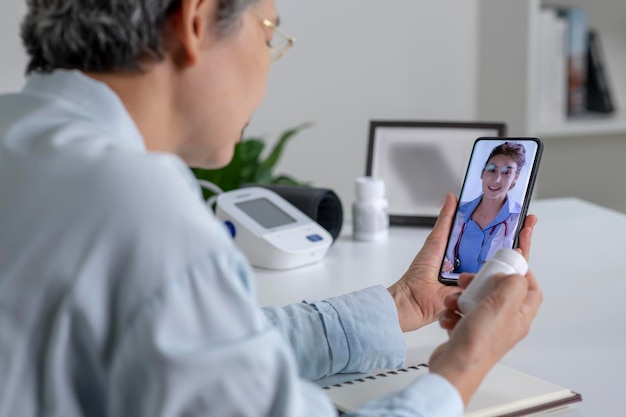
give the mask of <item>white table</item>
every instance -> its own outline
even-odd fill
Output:
[[[504,364],[564,386],[582,394],[583,402],[558,415],[595,417],[626,416],[625,394],[623,389],[626,385],[626,330],[621,313],[626,295],[626,215],[577,199],[535,200],[528,213],[536,214],[540,220],[534,232],[530,264],[544,291],[544,302],[529,335],[502,360]],[[288,271],[255,270],[260,305],[283,305],[306,299],[320,299],[377,284],[388,286],[402,275],[428,235],[429,228],[391,226],[388,240],[380,242],[354,242],[348,226],[320,263]],[[436,323],[407,334],[408,357],[412,360],[426,360],[433,349],[448,337]]]

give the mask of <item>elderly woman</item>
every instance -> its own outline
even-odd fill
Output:
[[[438,319],[452,336],[431,358],[431,371],[401,392],[370,403],[356,413],[391,416],[397,413],[457,417],[490,368],[526,333],[542,297],[532,274],[507,279],[490,295],[502,302],[481,305],[482,313],[461,320],[456,311],[455,288],[439,285],[436,274],[456,202],[449,196],[429,240],[402,277],[389,288],[377,286],[328,300],[262,309],[256,304],[251,267],[204,203],[189,166],[218,167],[228,163],[245,126],[264,95],[270,63],[281,57],[293,41],[277,28],[278,16],[273,0],[30,0],[21,33],[30,58],[27,83],[21,92],[0,97],[0,368],[0,416],[330,416],[336,413],[323,391],[306,381],[337,373],[401,366],[405,355],[403,331],[414,330]],[[527,255],[534,218],[529,216],[521,245]],[[513,315],[525,318],[512,327]],[[509,304],[505,312],[493,307]],[[487,352],[477,347],[493,345]]]

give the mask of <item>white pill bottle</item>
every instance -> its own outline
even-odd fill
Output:
[[[388,208],[388,202],[385,196],[385,188],[383,179],[365,176],[356,178],[355,183],[356,199],[352,205],[353,239],[359,241],[372,241],[385,239],[388,234],[389,223]]]
[[[464,291],[459,298],[458,303],[460,309],[462,313],[467,314],[477,306],[481,299],[491,292],[494,286],[493,277],[500,272],[508,275],[513,274],[525,275],[528,270],[528,263],[521,253],[513,249],[503,248],[496,252],[492,258],[484,264]]]

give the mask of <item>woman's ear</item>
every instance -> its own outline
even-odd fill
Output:
[[[183,66],[192,66],[197,62],[201,51],[212,34],[212,26],[215,20],[217,5],[217,0],[181,0],[179,10],[170,17],[170,24],[173,41],[177,44],[173,47],[176,52],[174,58],[176,63]]]

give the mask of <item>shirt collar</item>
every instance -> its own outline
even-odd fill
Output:
[[[519,214],[521,211],[521,206],[516,202],[507,194],[507,199],[496,217],[487,227],[487,228],[506,220],[510,214]],[[459,209],[459,211],[462,211],[466,219],[469,219],[476,208],[482,199],[482,194],[473,200],[462,205]]]
[[[473,200],[463,204],[460,206],[459,211],[463,212],[466,218],[469,218],[478,205],[482,199],[482,194],[481,194]]]
[[[123,103],[116,93],[104,83],[96,80],[76,70],[56,70],[51,73],[33,73],[28,76],[27,81],[23,89],[24,93],[40,94],[51,96],[55,99],[64,101],[66,105],[72,106],[76,112],[102,125],[103,129],[112,133],[111,137],[120,142],[120,144],[144,151],[146,150],[144,141],[134,121],[128,113]]]
[[[521,210],[520,205],[514,201],[508,194],[505,203],[494,220],[490,224],[488,227],[490,227],[507,220],[511,214],[519,214]]]

